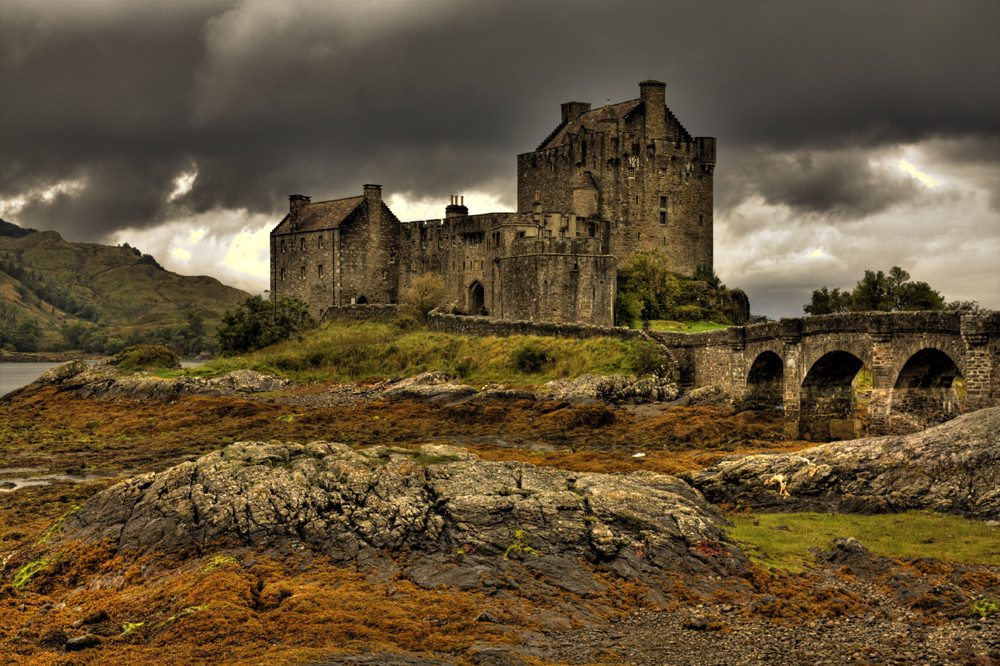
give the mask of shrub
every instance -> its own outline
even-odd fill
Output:
[[[146,345],[137,345],[131,347],[127,347],[115,356],[113,362],[119,369],[126,371],[157,368],[177,369],[181,367],[178,357],[175,353],[165,347]]]
[[[440,304],[446,293],[446,286],[443,278],[439,274],[426,273],[413,281],[410,287],[406,290],[401,299],[401,312],[405,315],[410,315],[425,321],[429,313]]]
[[[511,358],[514,365],[519,371],[526,373],[537,373],[541,371],[554,360],[551,354],[535,342],[526,342],[513,352]]]

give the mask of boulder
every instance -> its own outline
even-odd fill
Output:
[[[141,475],[97,494],[64,522],[62,539],[116,540],[120,552],[196,555],[225,543],[233,547],[262,547],[281,554],[304,545],[333,559],[388,576],[395,575],[393,555],[406,553],[404,574],[421,585],[471,588],[509,586],[511,571],[531,571],[533,581],[583,595],[599,584],[585,572],[596,566],[619,577],[650,582],[667,573],[720,574],[745,570],[747,559],[727,538],[725,518],[693,488],[674,477],[644,472],[621,475],[571,472],[516,462],[486,462],[463,449],[430,443],[415,451],[378,446],[361,450],[323,441],[303,445],[274,442],[242,442],[162,472]]]
[[[639,379],[631,375],[603,375],[583,374],[572,381],[554,380],[543,386],[552,392],[546,396],[551,399],[572,402],[582,402],[597,401],[614,403],[627,402],[669,402],[677,398],[679,391],[677,385],[665,379],[650,377]]]
[[[704,493],[711,502],[737,504],[756,509],[780,511],[828,511],[870,513],[926,509],[987,520],[1000,518],[1000,408],[990,408],[969,413],[945,423],[918,433],[868,438],[825,444],[796,453],[762,454],[729,457],[709,468],[679,475]]]

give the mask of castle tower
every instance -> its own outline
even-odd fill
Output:
[[[700,267],[713,267],[713,187],[715,156],[715,138],[691,136],[666,105],[666,84],[649,80],[639,83],[640,98],[592,109],[584,102],[569,102],[562,105],[560,123],[535,151],[518,156],[518,212],[530,213],[537,193],[544,211],[572,211],[579,215],[593,215],[608,222],[607,251],[621,262],[634,254],[660,250],[667,255],[675,272],[691,275]],[[591,209],[596,198],[596,213]]]

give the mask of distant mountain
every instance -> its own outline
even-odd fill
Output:
[[[24,228],[1,219],[0,220],[0,237],[20,238],[36,232],[37,230],[29,228]]]
[[[0,314],[35,317],[48,336],[55,335],[61,326],[77,322],[100,324],[102,328],[120,335],[135,330],[143,331],[185,324],[190,313],[198,313],[209,331],[219,324],[225,311],[230,310],[250,295],[207,276],[183,276],[163,269],[153,257],[127,245],[119,246],[67,242],[57,232],[27,230],[4,222],[0,239]],[[7,234],[10,228],[16,229],[19,237]]]

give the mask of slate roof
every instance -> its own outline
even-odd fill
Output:
[[[358,196],[349,198],[305,204],[298,217],[295,232],[304,232],[331,229],[336,228],[364,202],[364,196]],[[286,216],[274,230],[271,235],[278,235],[292,233],[290,216]]]
[[[641,98],[615,104],[608,104],[596,109],[592,109],[574,120],[559,126],[537,149],[542,150],[557,147],[565,142],[568,135],[575,134],[584,129],[591,131],[597,131],[600,121],[608,119],[617,121],[625,118],[630,114],[642,103]]]

